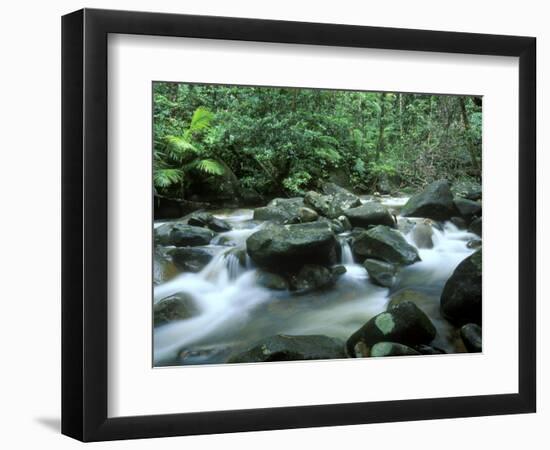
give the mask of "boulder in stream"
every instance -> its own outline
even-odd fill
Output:
[[[423,311],[411,302],[404,302],[394,306],[372,318],[349,338],[346,344],[347,351],[350,356],[355,357],[355,347],[357,343],[362,342],[366,347],[371,348],[375,343],[389,341],[411,346],[419,344],[428,344],[435,338],[436,330],[433,324]]]
[[[469,231],[481,237],[482,235],[482,219],[480,216],[479,218],[475,218],[470,224],[468,231]]]
[[[179,271],[173,261],[171,257],[170,257],[166,248],[159,246],[155,246],[154,252],[153,263],[153,284],[157,285],[167,281],[171,279],[177,275]]]
[[[173,226],[170,232],[167,244],[179,247],[208,245],[215,235],[211,230],[205,228],[182,224],[178,223]]]
[[[227,363],[236,363],[265,362],[282,361],[307,360],[332,359],[345,358],[344,343],[340,340],[322,335],[288,335],[280,334],[274,336],[268,337],[247,350],[230,356]]]
[[[231,231],[232,227],[228,222],[222,219],[217,218],[209,212],[203,211],[193,213],[188,217],[187,222],[188,225],[203,227],[208,228],[215,232],[224,232]]]
[[[439,221],[447,220],[457,215],[452,193],[448,180],[440,180],[432,183],[425,187],[423,191],[411,197],[401,211],[401,215],[407,217],[419,217],[428,218]]]
[[[258,220],[272,221],[276,223],[284,224],[289,223],[300,223],[304,214],[300,211],[304,206],[303,198],[299,197],[293,198],[276,198],[272,200],[264,207],[259,207],[254,210],[253,219]]]
[[[470,200],[480,200],[482,196],[482,186],[478,182],[465,180],[453,183],[451,190],[456,197],[461,197]]]
[[[312,264],[305,264],[296,275],[292,277],[292,287],[299,293],[305,293],[320,289],[326,288],[334,283],[339,275],[345,272],[345,267],[341,266],[336,266],[334,271],[323,266]],[[341,269],[344,269],[342,273]]]
[[[282,276],[278,274],[272,272],[268,272],[259,270],[257,273],[256,280],[260,285],[269,289],[285,291],[288,290],[289,286],[287,280]]]
[[[247,251],[252,260],[260,267],[277,272],[292,272],[307,264],[315,264],[329,266],[337,263],[340,249],[334,233],[327,224],[319,222],[295,225],[275,225],[267,226],[249,236],[246,242]]]
[[[471,323],[462,326],[460,330],[460,334],[463,342],[468,352],[473,353],[478,353],[482,351],[482,331],[480,326],[476,324]]]
[[[481,324],[482,317],[482,250],[480,249],[461,262],[447,281],[442,292],[441,297],[440,307],[442,315],[451,322],[460,325],[470,323]]]
[[[370,356],[373,357],[403,356],[407,356],[420,355],[420,353],[412,348],[402,344],[394,342],[381,342],[374,344],[370,351]]]
[[[429,249],[434,247],[433,239],[433,234],[432,223],[430,219],[425,219],[421,222],[416,224],[412,230],[412,238],[417,248],[421,249]]]
[[[178,247],[169,250],[168,253],[172,258],[173,262],[178,269],[185,272],[194,272],[192,273],[200,272],[213,258],[216,252],[214,249],[201,247]]]
[[[370,202],[358,207],[348,209],[344,212],[344,216],[348,218],[352,226],[366,228],[373,225],[385,225],[390,227],[394,227],[396,226],[394,218],[386,207],[376,202]]]
[[[359,197],[343,188],[333,184],[327,184],[333,186],[326,192],[331,192],[333,193],[323,195],[313,191],[307,192],[304,198],[304,202],[320,214],[331,219],[335,219],[341,215],[347,210],[361,205],[361,201]]]
[[[379,259],[394,264],[409,265],[421,260],[416,248],[410,245],[399,232],[389,227],[383,225],[379,225],[360,233],[353,239],[352,249],[358,260],[363,260],[367,258]]]
[[[466,199],[462,198],[457,198],[454,202],[457,209],[463,219],[469,224],[474,217],[478,217],[482,215],[482,206],[479,202]]]
[[[172,321],[186,319],[196,314],[198,310],[193,299],[190,295],[183,293],[179,293],[161,300],[153,306],[153,314],[154,326],[158,326]]]
[[[370,280],[375,284],[379,285],[383,287],[392,287],[395,281],[396,268],[393,264],[378,260],[372,259],[366,259],[363,264],[368,273]]]

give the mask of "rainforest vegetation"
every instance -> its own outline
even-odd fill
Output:
[[[159,198],[207,200],[232,200],[252,203],[278,196],[292,197],[317,188],[321,182],[329,180],[359,193],[394,193],[420,187],[437,179],[480,181],[481,172],[481,98],[477,97],[285,88],[228,86],[157,82],[153,84],[154,144],[154,190]]]
[[[153,156],[155,208],[153,281],[154,365],[216,364],[477,352],[482,350],[482,272],[481,98],[461,96],[163,83],[153,84]]]

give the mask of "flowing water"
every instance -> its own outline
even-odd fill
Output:
[[[459,263],[474,251],[467,247],[467,242],[477,237],[446,222],[439,230],[434,227],[433,249],[419,249],[421,261],[401,270],[392,290],[372,284],[364,267],[354,262],[348,234],[340,234],[341,262],[347,270],[331,288],[302,295],[267,289],[257,283],[257,270],[244,251],[244,258],[238,258],[236,250],[244,250],[246,238],[262,227],[262,223],[252,221],[252,210],[224,211],[213,215],[229,222],[234,229],[218,235],[208,247],[217,254],[200,273],[184,273],[156,286],[154,292],[154,303],[175,294],[184,294],[192,300],[198,311],[196,315],[188,319],[173,322],[154,328],[154,365],[223,363],[230,353],[244,349],[261,339],[276,334],[321,334],[345,340],[373,316],[385,310],[391,294],[403,288],[412,288],[425,294],[418,305],[427,313],[439,332],[433,345],[449,352],[460,351],[455,345],[456,331],[439,315],[439,298],[446,281]],[[381,200],[384,204],[398,208],[407,201],[402,198],[388,198]],[[414,246],[411,232],[403,235]]]

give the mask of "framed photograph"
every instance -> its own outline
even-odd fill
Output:
[[[62,433],[83,441],[93,441],[536,412],[536,245],[535,142],[536,38],[342,25],[83,9],[62,17],[62,207]]]

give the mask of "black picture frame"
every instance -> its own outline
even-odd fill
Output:
[[[536,152],[536,38],[528,37],[447,32],[233,18],[84,9],[62,17],[62,433],[83,441],[92,441],[307,427],[418,420],[536,412]],[[519,284],[518,301],[519,321],[519,393],[507,394],[305,406],[107,418],[108,385],[107,374],[107,266],[107,38],[110,33],[286,43],[519,57]]]

